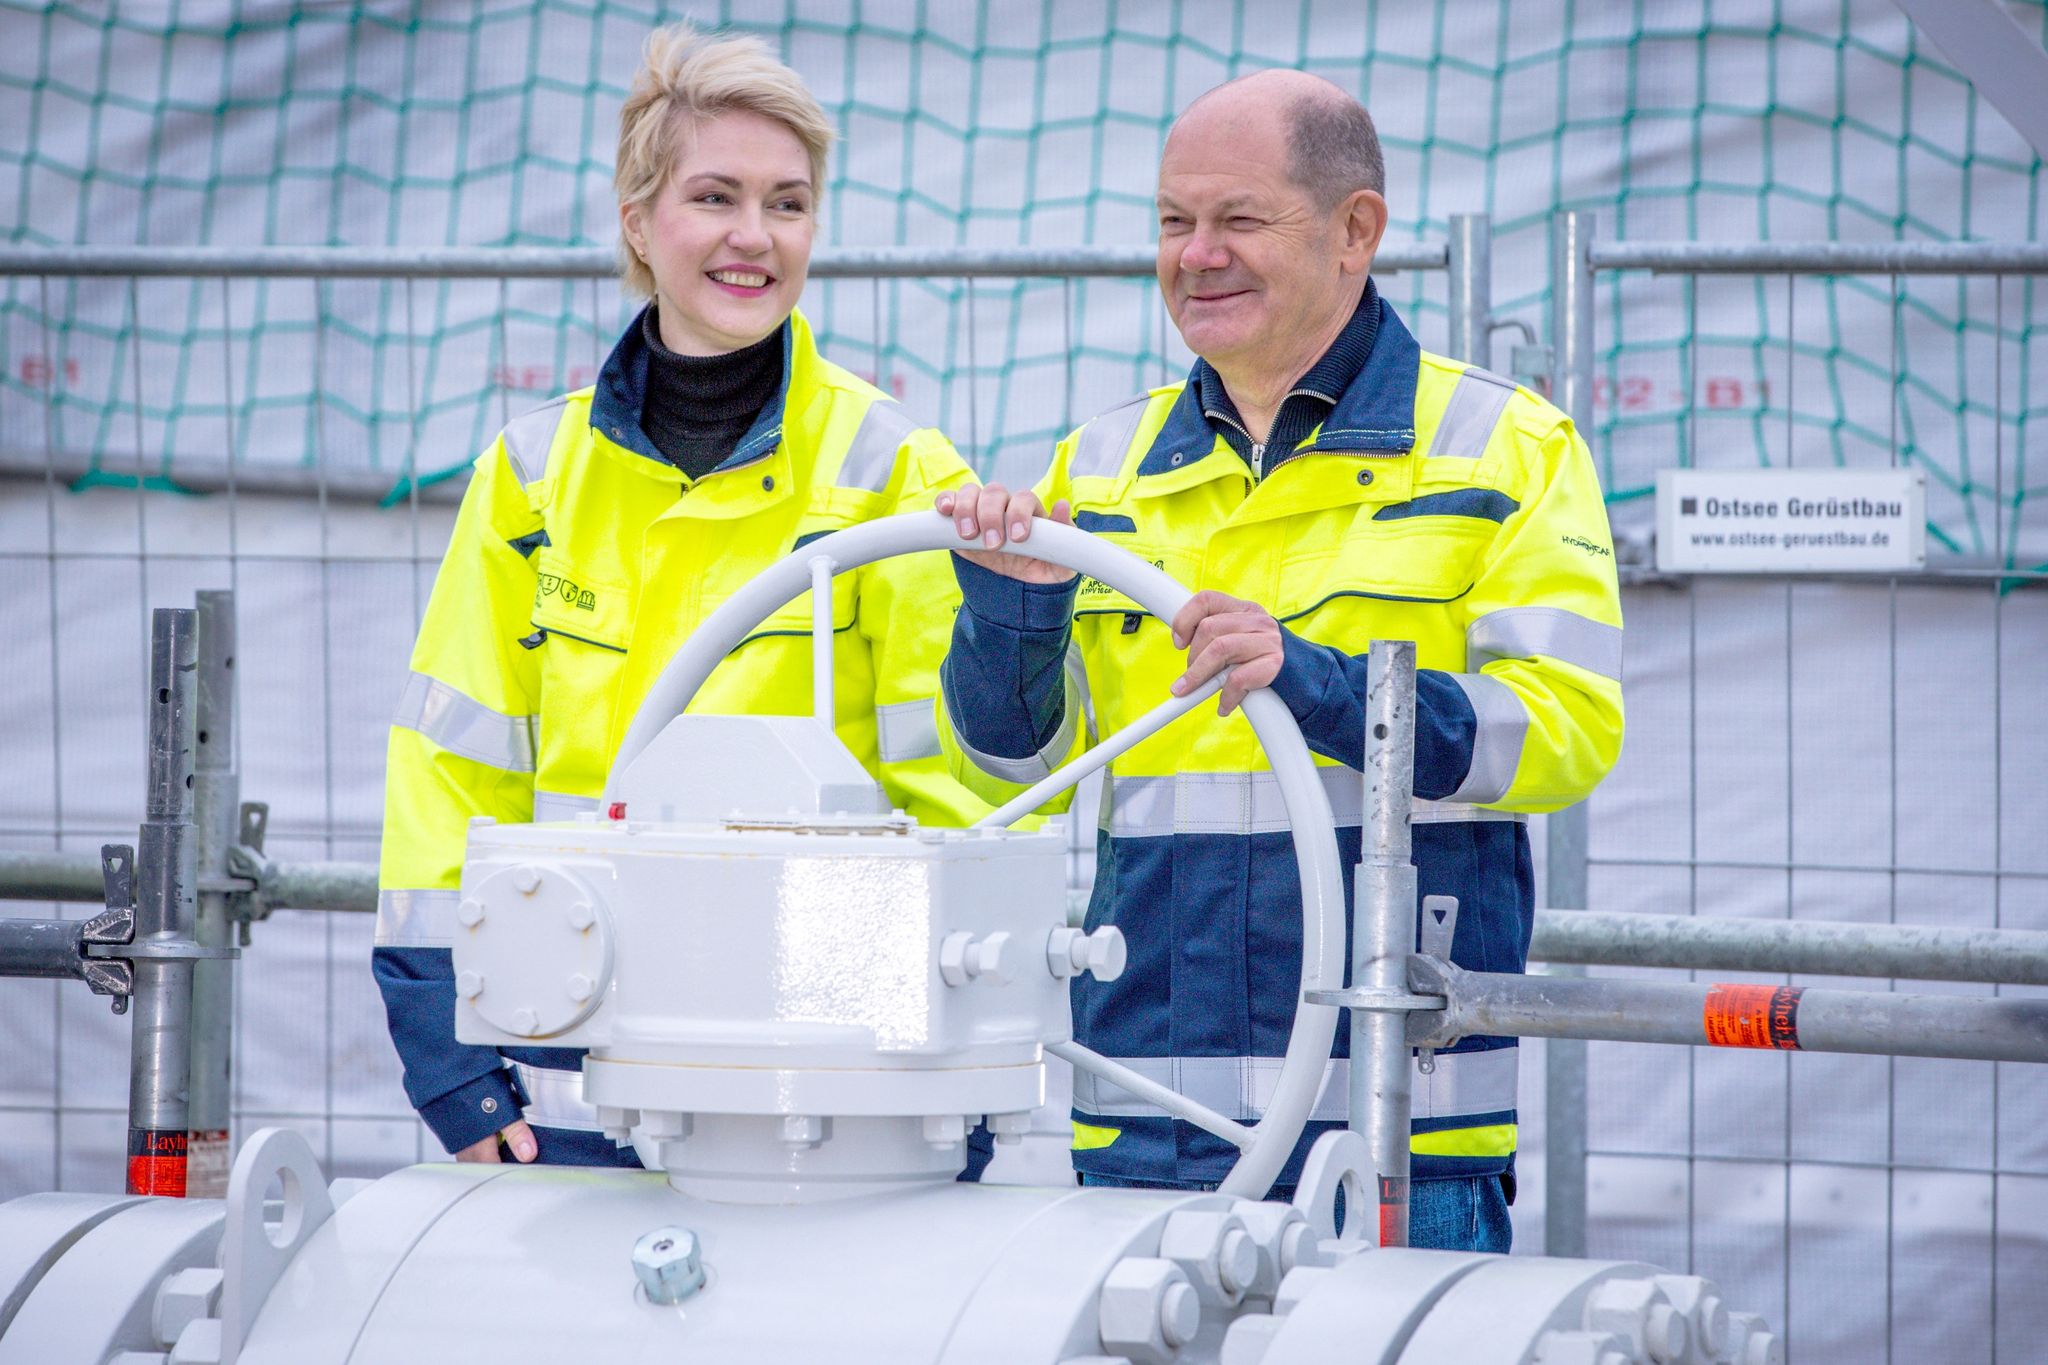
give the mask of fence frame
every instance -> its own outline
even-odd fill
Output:
[[[1911,957],[1916,978],[2048,984],[2048,936],[2018,931],[1946,931],[1863,925],[1771,924],[1700,933],[1695,922],[1662,916],[1603,916],[1587,911],[1588,832],[1583,804],[1547,819],[1547,910],[1540,913],[1532,956],[1571,971],[1578,965],[1620,961],[1689,968],[1891,976]],[[2048,273],[2048,245],[2029,243],[1770,243],[1602,242],[1590,213],[1562,212],[1553,220],[1552,396],[1582,430],[1590,433],[1597,338],[1592,308],[1599,273],[1967,276]],[[21,278],[602,279],[615,275],[615,258],[604,248],[40,248],[0,247],[0,276]],[[194,814],[202,852],[200,938],[218,949],[230,923],[246,936],[249,923],[278,907],[362,912],[374,907],[374,869],[356,863],[270,863],[247,838],[233,767],[201,767]],[[1153,273],[1151,247],[1011,248],[826,247],[815,253],[810,274],[817,278],[1139,278]],[[1557,1039],[1546,1048],[1548,1123],[1546,1245],[1551,1254],[1584,1254],[1586,1212],[1586,1067],[1584,1042]],[[1445,242],[1386,247],[1375,260],[1375,271],[1446,270],[1451,352],[1483,366],[1492,352],[1490,225],[1484,215],[1455,215]],[[0,853],[0,898],[95,900],[101,895],[99,862],[90,856]],[[1951,558],[1930,565],[1915,581],[2023,579],[2042,575]],[[233,640],[231,605],[215,601],[212,616],[221,625],[201,635]],[[260,470],[229,474],[246,492],[266,491]],[[232,729],[234,700],[230,679],[222,712],[214,712],[221,733]],[[194,1057],[208,1077],[223,1052]],[[302,489],[286,478],[275,491],[313,491],[310,477]]]

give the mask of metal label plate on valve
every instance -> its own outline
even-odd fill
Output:
[[[1926,564],[1925,475],[1917,470],[1759,469],[1734,470],[1668,469],[1658,471],[1656,564],[1659,571],[1695,573],[1819,573],[1917,570]]]

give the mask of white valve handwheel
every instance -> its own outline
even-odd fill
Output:
[[[612,787],[630,763],[687,706],[714,669],[764,618],[836,574],[904,553],[968,548],[949,518],[929,511],[876,520],[822,537],[766,568],[709,616],[666,665],[632,719],[608,777],[604,806],[617,799]],[[1054,1045],[1049,1050],[1236,1144],[1243,1153],[1219,1189],[1229,1194],[1259,1199],[1272,1184],[1294,1148],[1320,1091],[1338,1016],[1336,1007],[1301,1002],[1272,1100],[1255,1127],[1228,1119],[1075,1044]],[[1302,991],[1338,988],[1343,975],[1343,887],[1332,810],[1309,751],[1286,705],[1265,688],[1247,694],[1242,707],[1268,755],[1288,814],[1303,893]],[[1170,621],[1193,595],[1185,587],[1141,559],[1086,532],[1041,519],[1034,522],[1028,547],[1002,547],[1076,570],[1121,591],[1162,621]],[[1155,730],[1216,692],[1220,678],[1184,697],[1173,698],[1045,779],[980,823],[1007,825],[1096,770]],[[832,635],[829,615],[814,627],[816,714],[829,725]]]

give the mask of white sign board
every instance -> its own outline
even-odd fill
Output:
[[[1925,472],[1899,469],[1754,469],[1734,470],[1665,469],[1658,472],[1656,564],[1660,571],[1702,573],[1816,573],[1915,570],[1925,563]]]

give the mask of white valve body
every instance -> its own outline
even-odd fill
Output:
[[[470,1044],[588,1047],[583,1093],[621,1132],[637,1118],[642,1156],[682,1187],[712,1198],[776,1202],[952,1177],[966,1159],[960,1142],[936,1139],[922,1120],[1027,1113],[1043,1102],[1042,1046],[1070,1038],[1068,988],[1047,947],[1066,938],[1064,842],[1058,833],[923,828],[859,800],[861,771],[840,745],[808,718],[690,717],[677,719],[627,774],[625,819],[472,828],[453,953],[458,980],[457,1038]],[[717,811],[715,793],[746,789],[752,807]],[[745,764],[747,781],[726,781],[720,764]]]

